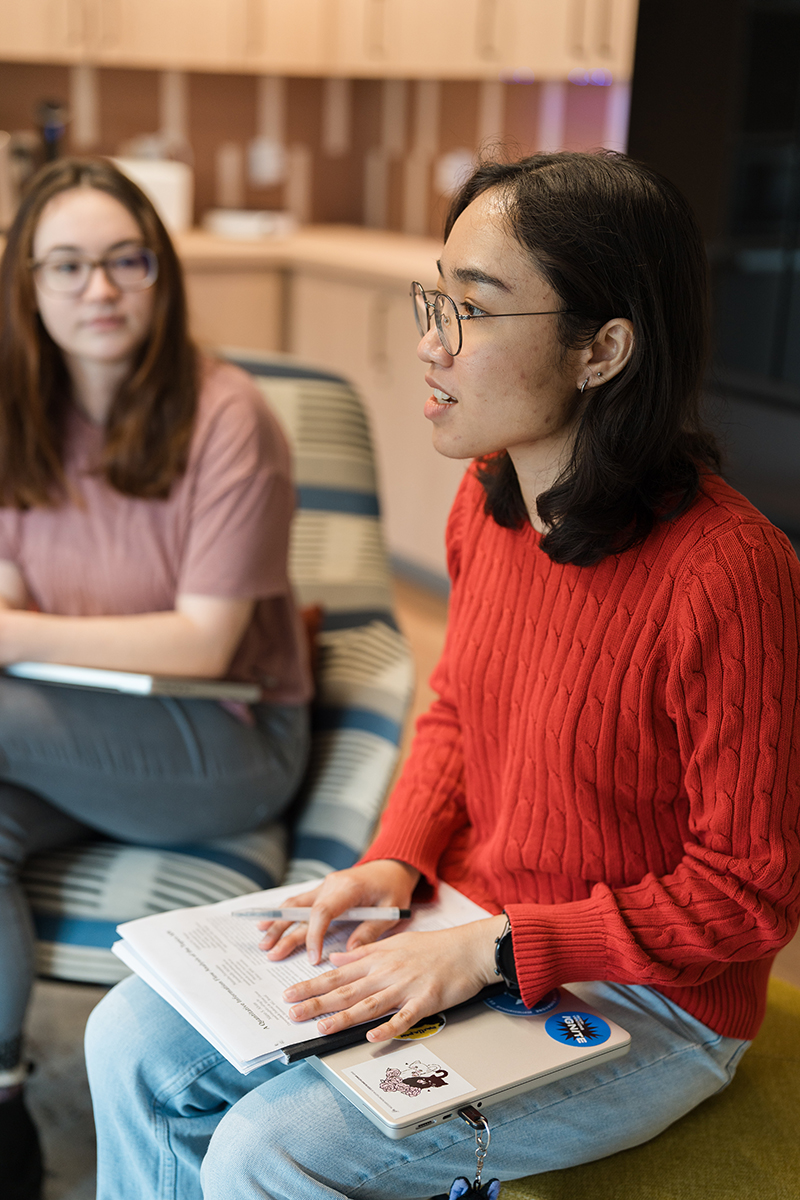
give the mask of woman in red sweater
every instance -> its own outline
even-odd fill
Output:
[[[718,476],[718,451],[697,414],[705,351],[706,267],[701,237],[686,203],[669,183],[621,156],[564,154],[480,166],[452,202],[436,293],[412,286],[434,444],[446,456],[472,459],[447,527],[452,594],[446,648],[432,680],[439,697],[419,723],[414,748],[373,843],[360,864],[295,899],[314,908],[308,926],[264,925],[263,947],[276,960],[303,944],[317,962],[329,920],[352,905],[407,905],[446,880],[496,915],[453,930],[389,936],[386,924],[361,923],[328,972],[286,991],[292,1014],[330,1032],[386,1014],[368,1040],[381,1043],[502,977],[529,1004],[568,981],[633,1034],[629,1056],[493,1106],[491,1173],[505,1179],[594,1159],[646,1140],[726,1084],[763,1015],[769,965],[796,928],[800,898],[799,564],[788,540]],[[344,1194],[393,1200],[440,1193],[469,1166],[471,1132],[457,1121],[392,1144],[305,1066],[241,1077],[168,1007],[134,981],[99,1006],[89,1029],[90,1066],[99,1124],[99,1198],[166,1194],[154,1181],[178,1179],[183,1198],[321,1200]]]

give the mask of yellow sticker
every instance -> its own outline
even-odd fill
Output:
[[[447,1020],[443,1012],[428,1017],[414,1025],[404,1033],[396,1036],[393,1040],[412,1041],[420,1040],[436,1035],[445,1025]]]

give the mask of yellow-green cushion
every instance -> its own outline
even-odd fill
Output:
[[[503,1184],[500,1200],[797,1200],[800,1196],[800,990],[774,978],[770,983],[768,1011],[759,1034],[743,1058],[731,1085],[648,1143],[599,1161],[561,1171],[554,1171]]]

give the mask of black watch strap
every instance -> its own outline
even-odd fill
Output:
[[[506,925],[504,931],[495,941],[495,974],[501,977],[508,992],[516,996],[521,994],[516,971],[511,926],[509,917],[505,913],[506,919]]]

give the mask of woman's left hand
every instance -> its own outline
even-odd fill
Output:
[[[289,1015],[298,1022],[331,1013],[317,1023],[321,1033],[329,1034],[393,1012],[394,1016],[365,1035],[371,1041],[383,1041],[397,1036],[425,1017],[466,1000],[497,979],[494,970],[494,942],[506,925],[502,915],[445,930],[426,932],[402,932],[351,951],[332,953],[330,959],[334,969],[310,980],[297,983],[284,992],[284,999],[292,1004]]]

